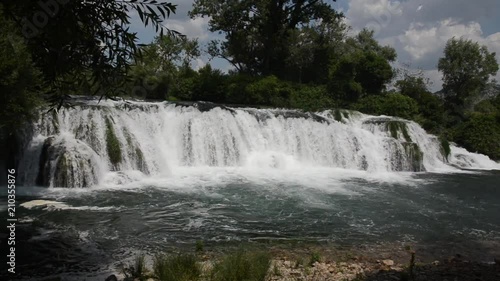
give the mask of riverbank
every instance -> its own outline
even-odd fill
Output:
[[[294,248],[289,248],[283,245],[271,246],[266,249],[262,245],[251,248],[246,247],[235,249],[228,248],[216,251],[203,250],[201,245],[197,245],[198,253],[191,255],[180,255],[184,257],[192,257],[196,262],[196,266],[186,265],[186,260],[174,262],[176,270],[183,273],[170,274],[178,276],[185,276],[191,274],[191,278],[182,278],[178,280],[238,280],[287,281],[291,280],[312,281],[335,280],[342,281],[360,281],[409,280],[418,281],[422,280],[493,281],[500,281],[500,251],[499,242],[492,242],[491,247],[481,258],[477,254],[479,249],[461,249],[462,252],[451,255],[451,251],[444,251],[441,247],[425,248],[415,245],[384,245],[356,247],[339,247],[312,245]],[[165,280],[157,278],[158,268],[154,258],[145,257],[143,267],[136,262],[125,266],[128,274],[119,273],[110,276],[105,281],[122,280],[126,281],[145,280]],[[197,266],[199,273],[192,273],[196,271]]]

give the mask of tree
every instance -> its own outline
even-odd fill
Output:
[[[179,83],[179,68],[189,68],[191,63],[195,58],[200,56],[198,41],[184,36],[176,36],[165,35],[156,37],[153,42],[140,48],[142,56],[131,68],[128,74],[132,80],[134,86],[133,94],[146,98],[163,99],[168,95],[174,83]]]
[[[495,53],[490,53],[486,46],[481,46],[476,42],[470,40],[453,38],[448,41],[444,50],[444,57],[439,59],[438,68],[443,75],[443,90],[447,104],[451,109],[455,115],[462,115],[465,110],[472,109],[475,100],[479,98],[483,93],[491,77],[496,74],[499,68],[498,64],[495,58]]]
[[[346,106],[357,101],[360,98],[367,95],[379,95],[384,91],[388,82],[392,79],[394,74],[390,62],[395,60],[396,54],[393,48],[386,46],[380,46],[377,41],[373,38],[374,33],[372,31],[362,30],[357,36],[348,38],[343,46],[342,54],[339,60],[335,60],[331,62],[328,86],[329,90],[341,103],[341,105]]]
[[[345,41],[348,28],[341,18],[339,18],[327,23],[324,22],[312,24],[290,32],[289,42],[289,55],[286,64],[286,79],[292,81],[300,83],[307,83],[326,84],[329,78],[328,74],[331,62],[339,58]]]
[[[157,30],[163,32],[162,22],[170,13],[175,11],[175,4],[150,0],[134,0],[116,1],[112,0],[90,1],[84,1],[50,0],[45,2],[41,1],[19,0],[4,0],[0,6],[6,17],[15,23],[13,32],[18,33],[24,36],[26,46],[35,64],[40,69],[43,78],[50,90],[49,102],[58,106],[63,105],[69,91],[77,89],[80,85],[87,84],[93,85],[99,94],[109,96],[116,94],[116,89],[123,89],[120,85],[124,83],[126,72],[138,51],[136,44],[137,38],[136,34],[130,31],[130,15],[132,11],[137,11],[141,19],[146,26],[150,24]]]
[[[28,51],[20,34],[9,32],[13,27],[14,23],[5,19],[2,14],[2,10],[0,8],[0,25],[3,27],[0,31],[0,141],[6,137],[5,134],[9,134],[19,128],[23,121],[29,120],[33,117],[35,107],[41,103],[41,98],[37,92],[41,90],[41,73],[34,65],[31,58],[31,54]]]
[[[419,69],[415,70],[410,69],[410,64],[403,64],[403,67],[399,68],[395,71],[396,82],[393,84],[398,92],[404,95],[406,95],[418,101],[424,93],[430,93],[428,86],[431,85],[430,79],[425,77],[423,71]]]
[[[320,0],[235,0],[231,1],[219,0],[195,0],[193,9],[190,13],[191,17],[209,17],[209,31],[223,33],[226,41],[212,41],[209,47],[209,52],[213,56],[220,57],[227,60],[240,72],[258,75],[274,75],[282,79],[290,52],[290,40],[291,32],[309,24],[313,22],[323,22],[328,23],[341,16],[326,1]]]

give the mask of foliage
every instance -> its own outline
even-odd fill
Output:
[[[171,89],[168,94],[169,98],[175,97],[177,99],[187,101],[193,100],[193,94],[196,88],[197,83],[199,75],[198,73],[189,67],[181,67],[178,72],[176,76],[177,77],[176,81],[173,81]]]
[[[163,281],[193,281],[198,280],[201,274],[201,267],[197,264],[195,256],[191,255],[185,255],[181,254],[170,256],[164,254],[160,254],[155,257],[153,267],[154,274],[158,280]]]
[[[290,107],[300,109],[307,111],[318,111],[333,108],[336,106],[335,101],[328,94],[326,90],[326,86],[317,86],[303,85],[299,85],[294,88],[291,94],[290,99]]]
[[[455,137],[456,141],[470,151],[477,152],[488,155],[496,160],[500,159],[500,119],[498,114],[472,113],[466,121],[458,127]]]
[[[417,102],[418,104],[418,110],[420,115],[415,120],[419,122],[423,128],[431,133],[440,134],[443,129],[444,123],[444,117],[445,111],[442,100],[436,96],[428,92],[421,92],[418,96]]]
[[[190,13],[191,17],[209,17],[209,31],[222,33],[226,36],[224,41],[212,41],[209,47],[209,53],[213,56],[225,59],[233,65],[239,72],[252,74],[273,75],[281,78],[286,71],[287,59],[290,53],[290,34],[304,26],[317,22],[330,23],[341,16],[333,9],[330,4],[322,0],[286,1],[270,0],[244,1],[201,0],[196,0]]]
[[[458,114],[462,113],[466,110],[470,110],[475,101],[484,91],[492,75],[496,74],[499,68],[498,64],[495,58],[495,53],[490,53],[486,47],[470,40],[453,38],[448,41],[444,50],[444,57],[439,59],[438,68],[443,74],[443,90],[446,97],[447,104],[454,112]]]
[[[395,86],[399,93],[410,97],[416,100],[420,100],[422,95],[429,93],[425,80],[425,79],[421,73],[418,75],[412,75],[405,73],[401,80],[396,81]]]
[[[136,45],[137,38],[136,33],[130,31],[130,16],[132,11],[137,11],[141,19],[146,26],[150,24],[157,30],[163,32],[162,21],[174,11],[176,6],[170,3],[149,0],[123,1],[104,0],[100,1],[51,1],[42,3],[37,1],[4,0],[1,5],[6,17],[17,24],[13,27],[15,32],[24,36],[26,47],[31,55],[35,65],[41,70],[44,81],[50,85],[51,96],[48,100],[54,106],[62,106],[70,90],[78,91],[80,85],[94,85],[97,92],[101,95],[110,96],[123,89],[121,86],[125,81],[126,70],[138,52]]]
[[[0,129],[2,133],[1,139],[5,137],[3,134],[10,134],[16,131],[26,121],[32,120],[36,111],[37,106],[41,104],[42,100],[38,93],[41,89],[41,73],[33,64],[31,56],[20,35],[12,31],[13,22],[4,18],[2,10],[0,8],[0,25],[3,27],[0,31]]]
[[[320,254],[316,252],[312,252],[310,256],[309,263],[309,264],[307,265],[312,266],[317,262],[321,262],[321,258]]]
[[[192,97],[193,100],[198,101],[200,100],[214,102],[224,102],[225,98],[226,76],[220,70],[216,69],[212,69],[210,65],[208,64],[202,68],[198,70],[198,79],[195,81],[194,86]]]
[[[197,240],[196,242],[195,249],[196,247],[196,252],[203,252],[204,250],[204,244],[202,240]]]
[[[352,106],[354,110],[355,109],[369,114],[380,115],[384,115],[395,116],[407,119],[411,119],[415,117],[419,110],[417,102],[411,98],[397,93],[390,93],[385,95],[377,96],[368,96],[362,99],[357,103]]]
[[[290,31],[290,46],[289,53],[283,75],[286,80],[300,83],[307,83],[326,84],[329,78],[328,75],[331,62],[336,60],[342,55],[342,51],[348,28],[342,18],[337,18],[330,22],[322,22],[318,24],[303,27],[300,29]]]
[[[132,82],[132,94],[139,97],[149,99],[164,99],[168,97],[173,88],[177,87],[177,89],[182,88],[178,81],[185,82],[178,76],[182,75],[181,71],[190,67],[191,62],[200,55],[200,52],[197,40],[193,40],[178,36],[166,35],[156,37],[153,42],[140,48],[142,55],[130,69],[128,73],[129,78]]]
[[[385,89],[387,83],[391,80],[394,75],[392,68],[389,63],[396,58],[395,51],[392,47],[380,46],[373,37],[374,33],[363,29],[356,37],[348,39],[345,45],[345,52],[338,60],[334,60],[331,65],[330,70],[328,86],[329,91],[340,101],[342,105],[348,105],[357,101],[364,96],[369,95],[380,95]]]
[[[243,74],[235,74],[229,76],[227,81],[226,96],[226,102],[233,104],[239,104],[254,105],[255,101],[248,95],[246,91],[246,87],[257,80],[257,78],[249,75]]]
[[[265,281],[271,262],[271,258],[269,254],[264,252],[249,252],[240,249],[234,253],[228,255],[214,265],[210,280],[213,281],[238,281],[242,280],[251,281]]]
[[[291,94],[293,90],[288,83],[280,81],[277,77],[273,76],[269,76],[258,80],[248,85],[245,89],[250,98],[255,104],[262,105],[271,105],[277,107],[287,107]]]

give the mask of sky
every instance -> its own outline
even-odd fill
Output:
[[[381,0],[339,0],[335,2],[327,0],[334,8],[344,13],[346,22],[351,26],[353,35],[363,28],[375,30],[375,38],[383,45],[389,45],[396,49],[398,57],[395,67],[402,65],[409,65],[411,69],[421,69],[430,81],[430,90],[435,91],[440,90],[442,85],[441,75],[437,69],[438,60],[442,56],[446,42],[453,37],[462,37],[476,41],[485,46],[492,52],[496,52],[496,58],[500,63],[500,0],[407,0],[403,1]],[[169,0],[177,6],[177,12],[164,22],[167,28],[176,30],[191,38],[197,38],[202,46],[213,39],[223,37],[208,31],[208,18],[198,18],[192,19],[187,15],[192,6],[193,0]],[[132,21],[132,29],[138,32],[139,40],[143,43],[149,43],[155,36],[154,30],[144,28],[138,17],[133,14]],[[209,61],[209,57],[205,55],[192,64],[196,69],[209,63],[214,67],[227,71],[232,67],[226,62],[220,59]],[[500,82],[500,72],[496,77]]]

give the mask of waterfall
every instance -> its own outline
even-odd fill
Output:
[[[450,164],[464,168],[483,168],[498,169],[499,165],[485,156],[474,154],[453,146],[452,153],[446,160],[440,141],[434,136],[428,134],[416,123],[398,118],[371,116],[352,111],[337,110],[314,113],[304,113],[296,110],[233,108],[205,103],[188,104],[133,102],[104,102],[88,101],[70,108],[61,109],[58,113],[44,114],[31,126],[19,166],[20,178],[24,185],[83,187],[96,185],[110,174],[123,173],[130,177],[137,174],[151,176],[169,176],[175,167],[238,167],[252,169],[288,169],[304,167],[329,167],[372,172],[401,172],[441,171],[453,169]]]

